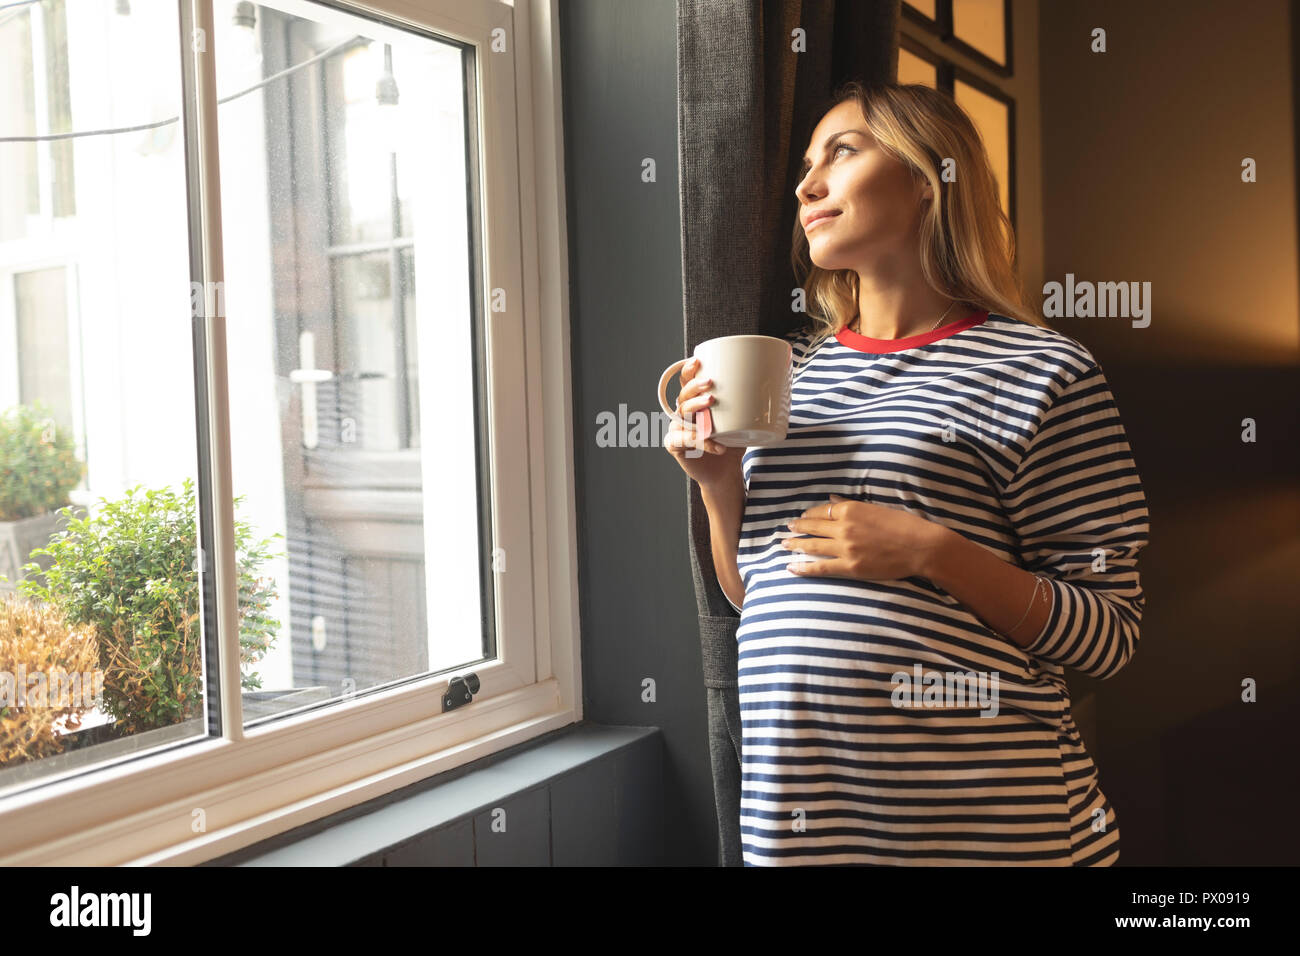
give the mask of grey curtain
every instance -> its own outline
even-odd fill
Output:
[[[678,136],[683,267],[684,329],[687,355],[702,341],[722,335],[752,333],[782,335],[803,322],[789,311],[794,278],[789,262],[791,231],[796,213],[795,179],[817,112],[834,88],[844,80],[891,81],[896,77],[900,0],[677,0]],[[739,821],[741,752],[736,639],[738,617],[721,590],[712,565],[707,514],[695,483],[687,478],[691,565],[698,608],[721,863],[725,866],[741,866]],[[795,29],[803,29],[804,52],[794,51]]]

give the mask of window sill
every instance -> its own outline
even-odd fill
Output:
[[[210,739],[159,752],[13,795],[0,803],[0,865],[192,865],[226,854],[518,745],[574,723],[580,717],[562,703],[555,679],[503,693],[450,714],[441,714],[437,685],[427,684],[386,693],[379,707],[353,702],[341,703],[326,713],[301,715],[255,731],[242,741]],[[145,811],[123,815],[122,806],[147,806]],[[407,714],[407,722],[394,721],[394,715]]]
[[[464,837],[443,842],[447,844],[463,843],[460,855],[448,849],[446,861],[431,859],[431,864],[483,861],[488,854],[474,851],[474,829],[492,834],[477,833],[479,842],[501,839],[491,828],[495,813],[524,846],[503,863],[556,863],[549,841],[564,828],[548,822],[554,806],[557,815],[563,812],[554,799],[541,801],[541,813],[530,813],[525,824],[521,804],[537,805],[538,791],[582,772],[586,765],[628,757],[629,763],[608,774],[612,789],[629,786],[645,802],[639,807],[623,807],[628,819],[613,822],[613,829],[634,830],[631,858],[638,846],[651,855],[661,843],[658,834],[660,787],[658,728],[610,726],[578,723],[437,777],[357,806],[234,853],[208,861],[205,866],[293,866],[402,865],[420,855],[416,842],[436,843],[438,833]],[[590,792],[591,800],[610,804],[613,792]],[[596,821],[578,811],[584,832],[599,827]],[[593,790],[582,781],[575,784],[585,790]]]

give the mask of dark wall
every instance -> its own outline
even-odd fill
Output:
[[[1293,864],[1300,859],[1300,832],[1291,809],[1300,777],[1293,755],[1300,726],[1300,441],[1300,281],[1296,254],[1295,4],[1270,0],[1244,6],[1196,0],[1172,6],[1096,0],[1041,4],[1040,36],[1045,278],[1151,282],[1151,326],[1135,329],[1124,319],[1052,319],[1050,324],[1089,346],[1108,375],[1132,445],[1151,513],[1151,543],[1139,562],[1147,598],[1139,647],[1130,664],[1108,682],[1070,679],[1073,696],[1096,690],[1097,737],[1087,741],[1098,762],[1101,786],[1115,807],[1122,835],[1121,865]],[[1106,28],[1108,52],[1089,51],[1091,30]],[[1257,160],[1258,182],[1242,183],[1242,158]],[[1241,700],[1245,680],[1257,683],[1257,703]],[[1241,440],[1246,418],[1256,421],[1256,442]]]
[[[598,416],[606,412],[617,421],[638,413],[649,423],[658,406],[654,393],[662,369],[685,354],[682,305],[676,115],[676,6],[674,0],[565,0],[560,6],[570,281],[583,680],[585,717],[598,723],[658,726],[663,731],[665,864],[717,865],[717,847],[700,647],[688,552],[685,475],[656,439],[663,434],[648,427],[639,436],[627,428],[630,447],[603,447],[598,441]],[[645,158],[654,159],[656,182],[642,182]],[[644,701],[646,680],[654,681],[654,702]]]

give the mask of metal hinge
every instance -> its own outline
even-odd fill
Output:
[[[448,687],[442,698],[444,712],[471,702],[474,694],[480,690],[480,680],[474,672],[466,675],[454,677],[449,681]]]

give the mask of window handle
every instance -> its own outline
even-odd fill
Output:
[[[319,417],[317,389],[318,384],[332,380],[351,381],[393,378],[391,373],[375,371],[341,372],[316,367],[314,333],[305,330],[299,336],[299,355],[300,367],[289,371],[289,381],[302,386],[302,411],[301,422],[303,447],[314,450],[319,444]]]
[[[302,331],[299,337],[299,355],[300,367],[289,372],[290,381],[302,386],[302,403],[301,426],[303,447],[314,450],[318,445],[319,437],[319,420],[317,400],[317,383],[329,381],[335,376],[332,370],[315,368],[315,355],[314,332]]]
[[[443,696],[443,712],[460,707],[473,701],[473,695],[480,690],[480,681],[476,673],[463,674],[451,678],[446,691]]]

